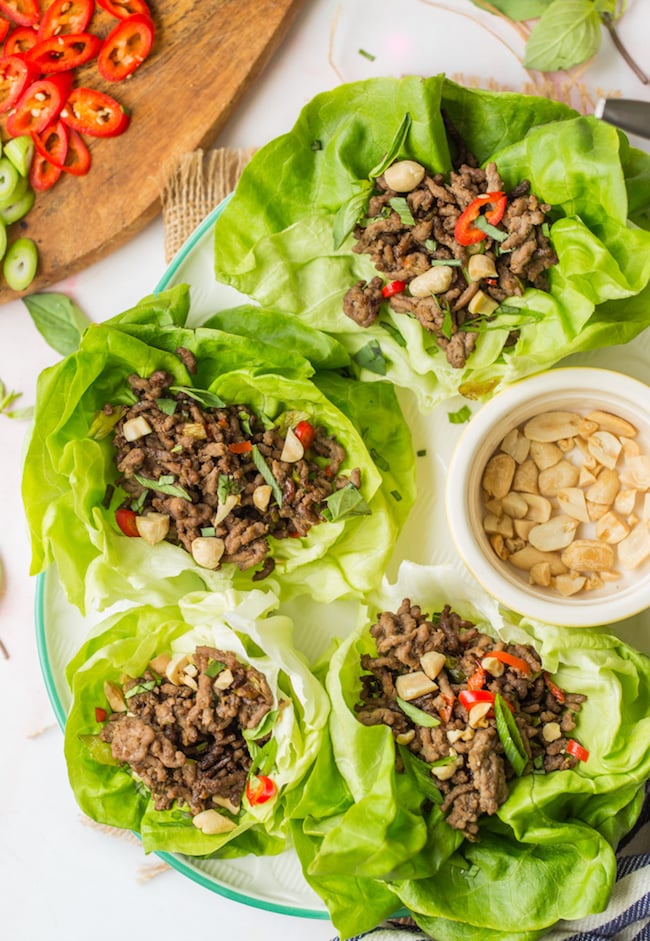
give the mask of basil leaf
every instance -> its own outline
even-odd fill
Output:
[[[349,483],[326,498],[327,509],[323,511],[323,516],[330,522],[335,522],[356,516],[371,515],[371,510],[360,492],[353,484]]]
[[[471,410],[468,405],[463,405],[457,412],[448,412],[448,419],[451,424],[460,424],[469,421],[471,417]]]
[[[394,324],[384,321],[380,321],[380,326],[385,330],[400,347],[406,348],[407,343],[405,338]]]
[[[364,368],[379,375],[386,375],[387,367],[386,361],[378,341],[373,339],[352,355],[354,360],[360,368]]]
[[[495,698],[494,709],[497,731],[506,756],[517,776],[521,776],[528,762],[528,755],[518,727],[513,715],[501,696],[497,694]]]
[[[436,804],[441,804],[443,801],[442,793],[433,781],[429,765],[417,757],[405,746],[399,745],[398,750],[403,763],[405,772],[413,781],[417,788],[427,799]]]
[[[333,224],[333,234],[334,248],[338,249],[350,234],[359,220],[364,216],[373,187],[372,183],[368,181],[362,181],[357,184],[359,191],[355,193],[345,202],[339,208],[335,216]]]
[[[156,680],[151,680],[143,683],[139,683],[125,691],[124,695],[125,699],[128,699],[143,692],[151,691],[156,685]]]
[[[252,450],[252,455],[253,461],[256,467],[261,474],[265,481],[271,488],[276,501],[279,507],[283,505],[283,496],[277,481],[257,445],[253,445]]]
[[[412,123],[411,115],[407,111],[383,159],[370,171],[369,176],[371,180],[378,177],[394,162],[400,151],[406,139]]]
[[[440,720],[399,697],[395,698],[401,710],[418,725],[422,727],[432,728],[440,725]]]
[[[218,501],[222,504],[226,502],[227,497],[232,494],[236,494],[240,492],[240,488],[238,482],[228,475],[222,474],[218,475],[217,488]]]
[[[398,213],[401,221],[404,225],[411,226],[416,224],[407,201],[405,197],[394,197],[389,200],[389,204],[394,211]]]
[[[592,57],[598,52],[602,40],[601,20],[593,0],[554,0],[532,29],[526,47],[523,67],[543,71],[551,71],[567,69]]]
[[[444,310],[441,328],[441,332],[446,339],[451,339],[453,326],[451,311],[448,305],[447,305]]]
[[[253,740],[246,739],[248,748],[252,761],[249,773],[253,775],[267,774],[273,770],[277,753],[278,745],[276,737],[272,737],[263,747],[258,746]]]
[[[182,486],[175,484],[162,482],[146,478],[138,474],[134,474],[134,478],[144,487],[171,496],[178,496],[192,503],[192,498]]]
[[[214,659],[210,659],[206,668],[204,672],[209,678],[214,678],[220,674],[225,668],[225,664],[218,660]]]
[[[175,399],[165,398],[156,398],[156,404],[159,410],[169,415],[174,415],[178,404]]]
[[[22,299],[38,331],[52,348],[64,356],[74,352],[78,349],[83,332],[91,322],[76,304],[64,294],[49,292],[29,295]]]
[[[196,401],[205,407],[218,408],[223,408],[226,404],[219,396],[207,390],[199,389],[193,387],[177,386],[171,386],[170,391],[177,393],[182,393]]]

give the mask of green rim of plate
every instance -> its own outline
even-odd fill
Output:
[[[201,886],[223,897],[256,908],[280,914],[313,919],[327,920],[329,916],[327,912],[290,906],[259,899],[234,890],[195,869],[181,857],[165,852],[154,853],[172,868]],[[67,716],[59,695],[51,668],[45,631],[45,586],[46,572],[37,575],[35,593],[35,617],[37,652],[41,671],[48,696],[59,727],[64,730]],[[154,290],[156,294],[169,287],[178,270],[192,250],[213,225],[231,197],[227,197],[212,211],[194,231],[174,257]]]

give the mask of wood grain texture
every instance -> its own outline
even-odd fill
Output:
[[[103,82],[93,62],[79,71],[75,84],[94,87],[113,95],[131,112],[131,125],[121,137],[103,140],[86,138],[93,156],[89,175],[79,178],[64,173],[52,189],[40,194],[27,217],[9,228],[9,242],[23,234],[35,240],[40,254],[38,274],[25,293],[37,292],[86,267],[126,243],[158,214],[165,174],[181,154],[212,144],[245,91],[252,85],[280,43],[304,0],[149,0],[156,26],[155,44],[149,58],[129,80],[114,84]],[[99,35],[105,35],[116,21],[98,8],[90,28]],[[3,280],[0,284],[0,303],[16,297]]]

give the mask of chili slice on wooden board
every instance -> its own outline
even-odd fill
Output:
[[[70,127],[82,134],[86,134],[95,137],[112,137],[117,136],[125,131],[129,124],[130,116],[114,98],[98,90],[86,87],[78,87],[71,92],[61,113],[62,120]]]
[[[26,55],[27,60],[36,66],[43,74],[56,73],[80,67],[95,58],[102,47],[102,40],[93,33],[70,33],[70,34],[51,36],[36,43]]]
[[[41,132],[32,134],[35,148],[40,155],[59,169],[63,168],[68,148],[68,131],[65,124],[58,118],[54,123],[50,125]]]
[[[85,31],[91,20],[95,10],[94,0],[55,0],[43,14],[38,30],[38,39],[42,40],[55,35],[77,34]]]
[[[35,45],[38,40],[38,35],[36,29],[32,27],[19,27],[11,31],[6,39],[3,49],[3,55],[25,55]]]
[[[120,21],[105,39],[98,56],[97,67],[103,78],[110,82],[118,82],[127,78],[139,67],[149,54],[154,41],[154,26],[150,17],[143,14],[136,14]]]
[[[41,152],[35,151],[30,168],[29,177],[30,184],[35,191],[43,192],[49,190],[57,181],[61,175],[61,170],[43,156]]]
[[[0,112],[8,111],[14,106],[26,89],[37,76],[35,68],[20,55],[10,55],[0,58]]]
[[[39,24],[41,13],[38,0],[0,0],[0,13],[11,21],[21,26],[33,26]]]
[[[68,71],[51,75],[47,78],[40,79],[28,86],[8,116],[6,127],[9,134],[13,137],[18,137],[25,134],[40,133],[58,116],[69,98],[73,80],[72,76]]]
[[[151,17],[151,12],[145,0],[97,0],[98,5],[107,12],[119,19],[125,19],[136,14],[143,14]]]
[[[89,172],[91,165],[91,154],[89,149],[85,142],[79,133],[72,128],[68,128],[68,146],[65,161],[61,168],[65,172],[75,176],[83,176]]]

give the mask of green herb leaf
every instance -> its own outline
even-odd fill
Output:
[[[384,321],[380,321],[380,325],[401,348],[406,348],[407,343],[405,338],[394,324]]]
[[[237,481],[228,475],[220,474],[217,483],[217,494],[219,503],[223,504],[229,495],[240,493],[240,487]]]
[[[389,204],[394,211],[397,212],[402,223],[407,226],[413,226],[415,222],[406,198],[402,197],[394,197],[389,200]]]
[[[139,683],[125,691],[124,696],[127,699],[144,692],[150,691],[156,687],[156,680],[150,680],[143,683]]]
[[[479,215],[474,224],[478,228],[495,240],[499,242],[505,241],[509,237],[508,233],[500,229],[489,223],[484,215]]]
[[[272,732],[278,716],[278,710],[269,710],[263,717],[255,728],[251,729],[244,729],[242,732],[243,737],[250,742],[254,742],[269,736]]]
[[[202,537],[208,538],[215,537],[216,531],[214,525],[209,527],[205,527],[201,528],[200,532]]]
[[[219,396],[207,390],[192,387],[178,386],[171,386],[169,390],[177,394],[182,393],[198,402],[205,407],[212,408],[223,408],[226,404]]]
[[[448,419],[451,424],[461,424],[470,420],[471,416],[471,410],[468,405],[463,405],[457,412],[448,412]]]
[[[175,399],[167,398],[156,398],[156,404],[159,410],[166,414],[171,415],[175,413],[178,404]]]
[[[252,762],[249,772],[252,775],[268,774],[273,770],[277,753],[278,745],[276,737],[272,737],[263,747],[258,746],[253,739],[246,739],[249,752],[251,756]]]
[[[283,506],[283,496],[277,481],[274,476],[264,457],[260,451],[257,445],[253,445],[252,450],[252,455],[253,461],[256,467],[261,474],[267,484],[271,487],[273,495],[279,507]]]
[[[414,722],[421,727],[432,728],[440,725],[440,720],[436,717],[431,715],[399,697],[395,698],[401,710]]]
[[[365,214],[370,196],[374,185],[368,181],[362,181],[356,184],[358,191],[339,207],[333,222],[333,234],[334,248],[339,249],[343,243],[353,230],[355,226]]]
[[[209,678],[214,678],[220,674],[225,668],[225,663],[222,662],[216,659],[210,659],[206,668],[204,672]]]
[[[521,776],[528,762],[528,755],[518,727],[513,715],[501,696],[497,694],[495,698],[494,709],[497,731],[506,756],[517,776]]]
[[[352,355],[354,360],[360,368],[364,368],[379,375],[385,375],[387,370],[386,360],[381,349],[379,342],[373,339]]]
[[[544,71],[552,71],[566,69],[585,61],[597,53],[601,45],[602,33],[600,16],[592,0],[554,0],[540,18],[531,31],[526,47],[524,67]]]
[[[493,13],[495,9],[502,13],[511,20],[518,21],[533,19],[540,17],[553,0],[488,0],[472,0],[475,6]]]
[[[142,476],[138,474],[134,474],[134,478],[144,487],[171,496],[178,496],[192,503],[192,498],[182,486],[164,481],[164,477],[162,483],[158,480],[153,480]]]
[[[359,54],[370,61],[375,61],[376,57],[376,56],[370,53],[364,49],[360,48],[358,51]]]
[[[97,441],[105,439],[110,435],[118,421],[123,417],[127,410],[127,406],[120,406],[113,409],[112,413],[108,414],[102,410],[98,410],[94,416],[88,431],[88,437]]]
[[[400,151],[406,139],[412,123],[411,115],[407,111],[385,155],[379,163],[370,171],[369,176],[371,180],[378,177],[394,162]]]
[[[387,473],[390,469],[390,465],[382,455],[378,453],[375,448],[372,447],[368,450],[374,462],[379,469]]]
[[[335,522],[356,516],[370,515],[371,511],[360,491],[350,482],[326,498],[327,507],[323,512],[323,516],[330,522]]]
[[[78,350],[82,334],[91,322],[76,304],[64,294],[48,292],[26,296],[22,299],[38,331],[52,348],[64,356]]]
[[[415,756],[409,749],[399,744],[398,748],[405,772],[413,781],[417,788],[427,799],[436,804],[440,804],[444,801],[442,794],[432,778],[431,771],[431,766]]]
[[[453,321],[451,311],[448,304],[444,307],[443,315],[443,319],[441,327],[441,332],[446,339],[451,339],[453,328]]]

